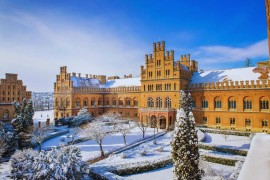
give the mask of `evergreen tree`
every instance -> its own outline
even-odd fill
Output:
[[[192,111],[192,99],[190,93],[188,95],[183,91],[180,92],[179,106],[179,110],[177,111],[177,115],[175,127],[173,140],[171,144],[172,148],[172,155],[174,166],[174,179],[181,180],[201,179],[201,171],[199,168],[199,157],[198,140],[197,133],[195,129],[195,120]]]
[[[21,149],[26,148],[31,146],[31,142],[33,127],[33,119],[34,111],[33,107],[32,102],[30,99],[27,103],[27,101],[25,98],[22,103],[16,102],[13,103],[13,107],[15,108],[15,119],[13,119],[11,123],[13,127],[16,132],[18,140],[18,145],[19,149]]]

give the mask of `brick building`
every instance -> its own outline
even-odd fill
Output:
[[[31,99],[31,91],[27,91],[26,88],[25,84],[24,86],[22,80],[18,80],[18,75],[16,74],[6,73],[5,75],[5,79],[0,79],[0,120],[3,121],[10,121],[13,117],[14,113],[14,109],[11,103],[15,101],[22,102],[22,101],[24,98],[29,99]]]

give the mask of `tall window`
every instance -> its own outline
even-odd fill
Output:
[[[126,107],[130,107],[130,99],[126,99]]]
[[[204,99],[202,101],[202,108],[208,108],[208,101]]]
[[[165,84],[165,90],[167,91],[171,90],[171,84]]]
[[[250,127],[251,126],[251,122],[250,118],[246,118],[245,121],[245,125],[246,127]]]
[[[75,106],[78,107],[80,107],[80,100],[78,98],[75,102]]]
[[[95,99],[91,99],[91,106],[94,107],[95,105]]]
[[[167,78],[168,77],[170,76],[170,70],[165,70],[165,74]]]
[[[172,105],[171,98],[170,97],[166,97],[165,100],[165,108],[171,108],[171,103]]]
[[[207,117],[203,117],[203,124],[207,124]]]
[[[103,101],[100,97],[100,99],[98,99],[98,106],[102,106],[103,105]]]
[[[159,96],[156,100],[156,107],[158,108],[162,108],[162,100]]]
[[[120,100],[119,98],[119,107],[123,107],[123,100]]]
[[[161,78],[161,71],[159,70],[155,73],[157,73],[157,78]]]
[[[162,84],[156,84],[156,90],[158,91],[162,91]]]
[[[264,97],[260,99],[260,109],[263,110],[268,110],[269,108],[269,102],[267,98]]]
[[[233,97],[231,97],[228,102],[228,106],[229,110],[235,110],[236,108],[236,99]]]
[[[235,118],[230,118],[230,126],[235,126]]]
[[[88,103],[86,99],[85,99],[83,103],[83,104],[86,108],[88,105]]]
[[[196,100],[192,100],[192,108],[196,108]]]
[[[250,97],[246,97],[245,99],[244,97],[244,110],[252,110],[252,101]]]
[[[115,107],[116,105],[116,99],[113,99],[112,102],[112,106]]]
[[[152,71],[150,71],[149,73],[148,71],[149,79],[152,79]]]
[[[217,109],[221,109],[222,107],[222,102],[220,98],[218,96],[216,99],[215,97],[214,103],[214,107]]]
[[[161,60],[157,60],[157,62],[156,66],[159,67],[161,66]]]
[[[105,102],[106,106],[110,106],[110,102],[108,98],[107,98]]]
[[[148,85],[148,91],[153,91],[154,88],[153,87],[155,86],[151,85]]]
[[[147,103],[147,107],[149,108],[153,108],[154,106],[154,101],[152,97],[149,97]]]
[[[216,117],[216,124],[219,125],[220,125],[221,121],[220,117]]]
[[[138,100],[134,100],[134,107],[138,107]]]
[[[262,120],[262,127],[264,128],[268,128],[268,120]]]

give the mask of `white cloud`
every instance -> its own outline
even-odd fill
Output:
[[[68,72],[78,72],[90,74],[121,75],[131,73],[137,76],[140,72],[140,64],[144,64],[145,45],[140,42],[132,33],[130,36],[124,36],[116,31],[108,24],[104,24],[94,19],[92,25],[90,18],[87,23],[91,25],[82,25],[59,18],[54,21],[49,21],[41,17],[35,17],[30,14],[20,12],[7,16],[0,13],[0,22],[1,26],[6,28],[0,28],[0,57],[1,67],[0,65],[1,78],[7,72],[19,74],[19,78],[23,80],[30,90],[37,91],[53,91],[53,83],[57,74],[59,73],[59,67],[64,65],[68,66]]]
[[[196,49],[192,50],[191,54],[193,55],[191,56],[198,60],[201,65],[211,67],[216,66],[221,63],[232,63],[243,62],[246,58],[257,59],[261,59],[265,58],[265,60],[267,59],[268,55],[268,41],[269,40],[265,39],[250,45],[246,47],[240,47],[242,48],[237,47],[219,46],[202,46]]]

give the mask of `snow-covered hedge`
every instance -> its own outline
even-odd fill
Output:
[[[227,159],[219,157],[207,156],[203,155],[202,158],[206,161],[215,163],[220,164],[231,166],[235,166],[235,164],[237,161],[238,160],[228,159]]]
[[[54,148],[50,151],[46,152],[42,150],[39,154],[32,150],[17,151],[11,158],[11,174],[14,179],[23,179],[21,178],[28,179],[82,179],[85,174],[88,174],[88,167],[85,162],[81,160],[81,156],[80,151],[77,147],[69,146],[65,146],[67,147]]]
[[[204,128],[200,128],[201,131],[205,133],[209,133],[220,134],[232,135],[239,136],[245,136],[249,137],[252,132],[234,131],[236,130],[232,131],[234,130],[220,130],[216,129]]]
[[[229,153],[231,154],[245,156],[247,155],[247,151],[235,149],[224,148],[215,146],[211,146],[203,144],[199,144],[199,148],[207,150],[211,150],[225,153]]]

